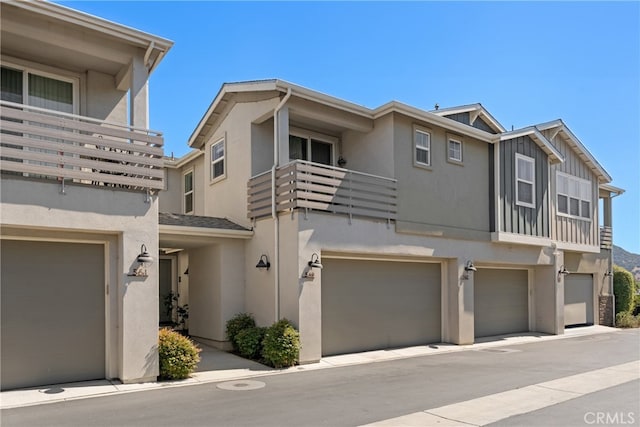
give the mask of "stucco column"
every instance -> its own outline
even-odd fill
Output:
[[[289,110],[286,105],[280,109],[277,115],[278,125],[278,135],[279,157],[278,161],[281,166],[289,163]]]
[[[474,273],[465,274],[465,264],[466,260],[460,258],[447,261],[447,273],[446,282],[448,294],[447,318],[442,320],[448,324],[444,340],[455,344],[472,344],[474,341]]]
[[[158,281],[158,251],[157,196],[153,196],[147,215],[140,220],[140,229],[122,234],[121,247],[123,280],[119,290],[119,346],[120,350],[119,377],[124,383],[133,382],[154,381],[159,373],[157,345],[158,339],[159,306]],[[155,260],[147,266],[148,277],[137,277],[129,276],[138,265],[137,259],[143,244]]]
[[[556,285],[555,288],[555,329],[551,332],[559,335],[564,334],[564,281],[565,275],[557,273],[564,267],[564,252],[556,250],[555,254],[554,277]]]
[[[143,62],[143,51],[141,54],[133,57],[131,65],[131,85],[129,93],[129,124],[135,127],[144,128],[149,128],[148,105],[148,79],[149,75],[146,67]]]

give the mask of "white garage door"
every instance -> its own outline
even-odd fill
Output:
[[[376,261],[344,260],[323,258],[322,283],[322,355],[329,355],[437,342],[441,342],[441,315],[440,264]]]
[[[584,325],[594,323],[594,307],[593,278],[591,274],[571,274],[564,277],[564,296],[565,300],[564,307],[564,312],[565,326]]]
[[[528,272],[524,270],[492,269],[480,268],[474,275],[474,319],[475,337],[480,337],[522,332],[529,331],[528,320]]]
[[[0,244],[2,253],[0,271],[2,280],[1,293],[1,389],[8,389],[104,378],[105,370],[104,250],[102,245],[86,244],[38,242],[2,240]]]

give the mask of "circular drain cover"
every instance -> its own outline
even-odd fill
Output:
[[[47,394],[56,394],[61,393],[65,391],[63,388],[59,387],[51,387],[53,388],[39,390],[39,392]]]
[[[236,381],[231,381],[217,384],[217,388],[225,390],[231,390],[235,391],[240,390],[254,390],[264,388],[266,384],[264,382],[251,380],[238,380]]]

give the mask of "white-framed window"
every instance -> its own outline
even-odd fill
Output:
[[[591,220],[592,192],[592,185],[590,181],[557,171],[556,176],[557,210],[559,215],[569,216],[586,220]]]
[[[339,142],[337,138],[331,136],[296,128],[290,128],[289,133],[289,158],[291,161],[296,160],[304,160],[331,166],[335,164],[335,145]]]
[[[414,164],[421,166],[431,166],[431,133],[425,129],[414,128]]]
[[[194,178],[193,169],[184,173],[183,178],[183,189],[184,211],[185,214],[193,213],[194,207],[194,183],[193,176]]]
[[[516,171],[515,181],[516,187],[516,205],[533,208],[535,208],[535,159],[518,153],[516,153],[515,158],[516,165],[515,169]]]
[[[211,146],[210,156],[211,162],[211,180],[213,181],[225,176],[226,171],[225,166],[225,140],[226,139],[222,138]]]
[[[448,140],[447,144],[448,158],[449,161],[458,163],[462,163],[463,159],[463,143],[460,138],[452,137],[448,137],[447,140]]]

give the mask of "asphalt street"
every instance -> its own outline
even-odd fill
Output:
[[[214,383],[117,395],[6,410],[2,411],[2,426],[302,426],[357,426],[456,403],[633,361],[640,360],[640,330],[635,329],[595,335],[494,348],[418,357],[353,366],[261,377],[254,379],[265,383],[265,387],[255,390],[222,390]],[[602,421],[618,421],[617,425],[638,425],[640,421],[640,391],[638,381],[633,381],[526,414],[505,419],[495,424],[500,426],[533,425],[549,426],[604,425],[596,422],[599,413],[603,412]],[[624,420],[620,414],[615,420],[613,413],[626,414]]]

